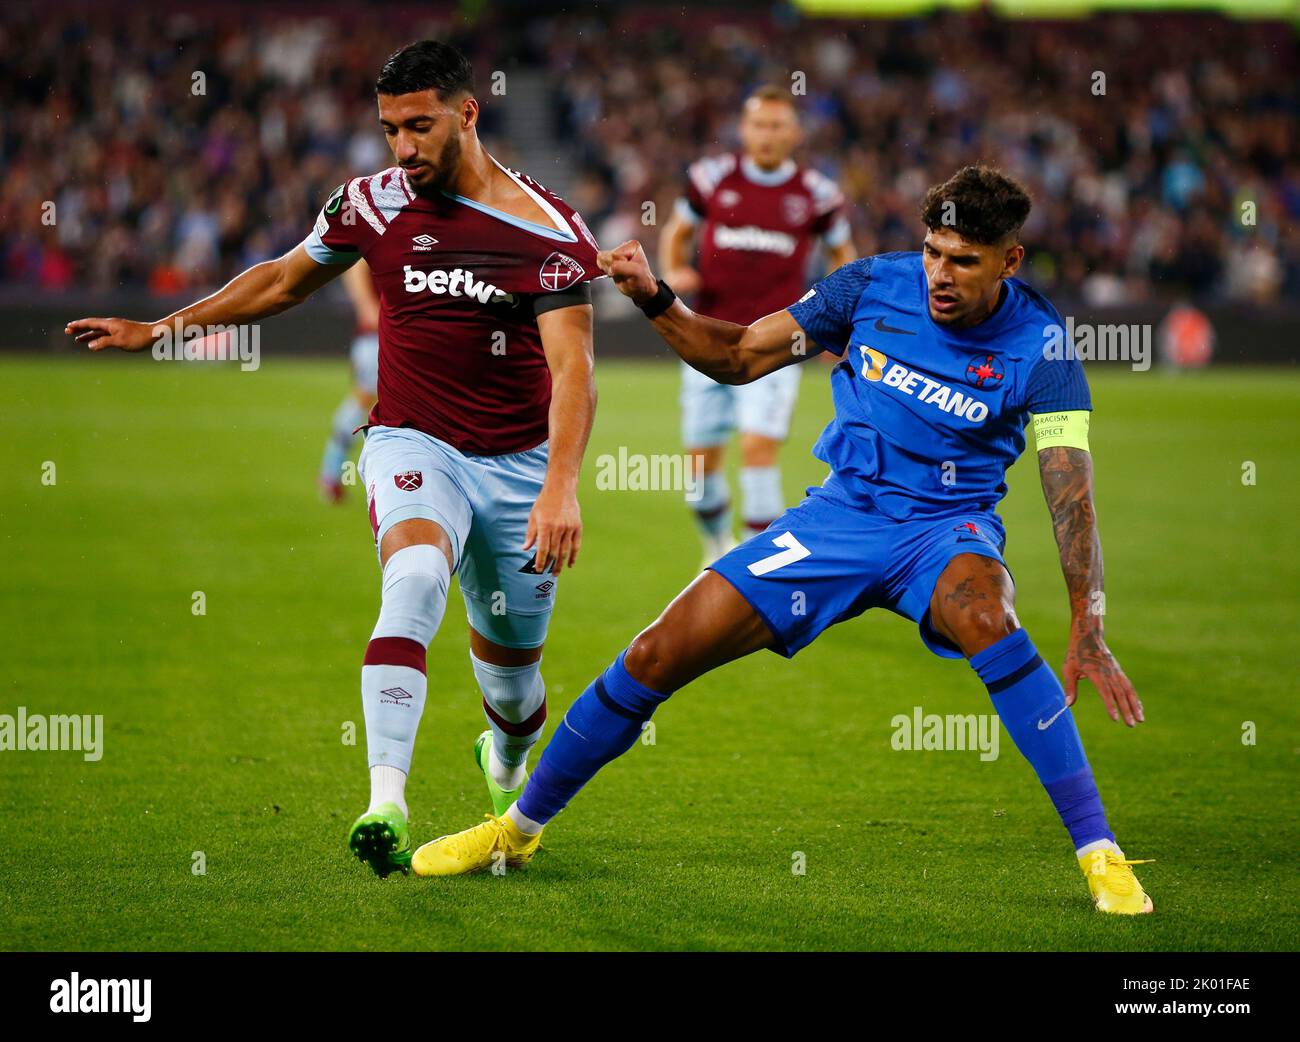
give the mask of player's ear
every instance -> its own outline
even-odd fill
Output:
[[[477,101],[471,96],[466,96],[461,103],[460,112],[462,132],[476,126],[479,115],[479,107]]]
[[[1023,245],[1018,242],[1007,248],[1004,257],[1004,267],[1001,277],[1006,278],[1014,276],[1021,265],[1025,253]]]

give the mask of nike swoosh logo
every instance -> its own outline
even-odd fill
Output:
[[[915,335],[914,331],[898,328],[891,327],[887,325],[882,317],[877,319],[874,329],[879,332],[903,335]]]
[[[1065,712],[1068,707],[1064,706],[1044,723],[1041,719],[1037,722],[1038,730],[1043,731],[1049,728],[1052,724],[1061,714]]]

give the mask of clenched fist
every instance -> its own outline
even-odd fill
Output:
[[[597,260],[601,270],[611,277],[619,290],[640,307],[652,299],[658,291],[658,284],[640,243],[630,239],[612,250],[598,252]]]

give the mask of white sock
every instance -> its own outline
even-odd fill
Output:
[[[1108,839],[1101,839],[1084,845],[1076,850],[1076,857],[1080,858],[1094,851],[1104,849],[1111,849],[1122,854],[1119,847],[1112,841]]]
[[[489,771],[493,779],[503,790],[510,791],[522,784],[526,775],[526,761],[513,767],[505,766],[497,755],[495,740],[490,753]]]
[[[404,789],[407,777],[406,773],[394,767],[380,764],[370,768],[371,794],[368,812],[374,812],[384,803],[394,803],[400,808],[404,816],[407,815],[407,806],[404,795]]]
[[[506,814],[518,830],[525,835],[533,836],[543,831],[544,825],[522,814],[517,801],[507,810]]]
[[[722,470],[700,475],[701,489],[699,500],[688,503],[692,510],[706,550],[711,551],[721,544],[731,540],[732,513],[730,504],[726,473]]]
[[[429,544],[407,546],[391,555],[384,568],[382,602],[379,617],[367,649],[361,672],[362,703],[365,721],[369,766],[394,768],[402,775],[409,773],[415,740],[426,697],[426,649],[443,618],[450,576],[448,563],[442,551]]]
[[[541,736],[546,716],[545,687],[540,672],[540,661],[520,666],[500,666],[480,660],[471,652],[472,667],[483,697],[484,712],[494,734],[488,768],[493,780],[508,792],[522,783],[529,751]]]
[[[740,484],[742,492],[742,516],[747,527],[752,531],[760,531],[783,513],[785,508],[779,466],[765,467],[744,467],[740,473]]]

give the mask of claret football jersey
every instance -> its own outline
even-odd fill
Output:
[[[341,185],[328,199],[303,247],[321,264],[349,264],[364,256],[380,297],[378,401],[370,416],[370,424],[420,429],[471,455],[499,455],[532,449],[547,439],[551,384],[536,318],[540,311],[578,301],[582,284],[601,276],[596,261],[597,245],[579,215],[560,199],[527,176],[501,167],[538,205],[548,220],[545,224],[521,219],[467,198],[444,193],[429,197],[416,195],[397,166]]]
[[[800,166],[792,160],[767,172],[743,156],[730,154],[701,159],[689,167],[685,191],[676,209],[680,217],[700,227],[697,263],[701,284],[694,307],[699,313],[744,325],[785,307],[807,287],[808,258],[813,238],[820,237],[831,247],[849,240],[849,225],[844,215],[845,199],[835,183],[813,168]]]

